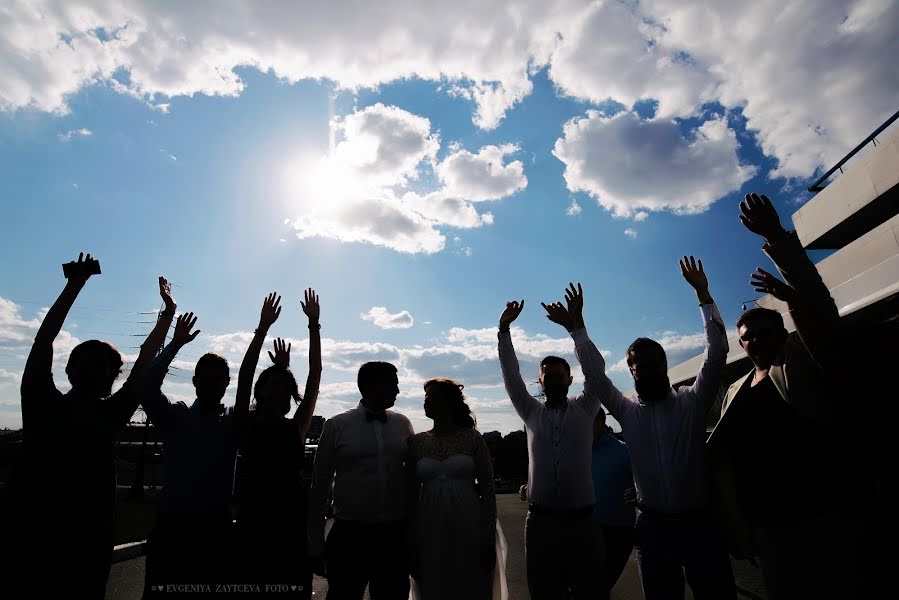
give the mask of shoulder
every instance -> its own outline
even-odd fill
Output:
[[[354,420],[360,416],[358,408],[353,408],[332,416],[326,421],[325,425],[330,425],[332,427],[343,425]]]

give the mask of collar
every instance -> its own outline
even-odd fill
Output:
[[[548,400],[544,401],[544,405],[547,410],[559,411],[563,412],[567,409],[568,405],[567,399],[563,399],[565,400],[551,401]]]

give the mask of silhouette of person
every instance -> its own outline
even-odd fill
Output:
[[[310,426],[318,394],[322,368],[318,297],[311,288],[306,290],[301,306],[308,318],[309,338],[309,370],[304,395],[300,397],[297,383],[290,369],[290,345],[279,338],[274,343],[275,351],[268,353],[273,363],[259,375],[254,388],[255,406],[251,409],[246,439],[241,450],[245,476],[239,489],[240,510],[237,522],[241,561],[239,582],[256,583],[263,592],[270,586],[279,586],[282,595],[309,599],[312,593],[312,573],[307,550],[307,491],[302,479],[305,439]],[[299,404],[292,418],[287,417],[292,399]]]
[[[606,553],[606,571],[609,589],[613,588],[624,569],[633,550],[634,540],[635,511],[633,505],[625,500],[626,491],[633,490],[634,485],[629,453],[626,445],[614,436],[606,424],[606,414],[601,408],[594,422],[591,470],[596,501],[594,511],[594,519],[598,520],[601,526]]]
[[[328,419],[324,425],[316,453],[309,511],[309,550],[314,572],[328,578],[328,600],[361,600],[367,584],[372,600],[407,600],[410,588],[406,541],[406,483],[404,467],[408,439],[413,435],[412,425],[405,416],[391,409],[399,392],[396,366],[378,361],[363,364],[358,373],[357,382],[362,398],[357,407]],[[333,521],[326,543],[324,533],[327,498],[333,483]]]
[[[66,394],[57,390],[52,377],[53,345],[74,302],[92,274],[99,273],[99,264],[89,255],[81,255],[70,267],[65,287],[44,318],[38,330],[21,379],[24,461],[10,480],[8,504],[3,509],[4,549],[0,561],[11,577],[3,581],[9,597],[58,597],[103,598],[112,555],[116,501],[115,436],[129,421],[139,402],[135,385],[163,342],[176,308],[165,279],[159,278],[159,292],[166,304],[154,328],[145,341],[124,385],[114,394],[112,388],[123,367],[122,356],[111,343],[94,339],[78,344],[70,353],[65,370],[72,387]],[[52,540],[55,561],[52,576],[48,577],[46,545]]]
[[[523,310],[524,300],[508,302],[499,322],[498,351],[505,387],[515,409],[524,422],[527,433],[529,462],[527,491],[529,508],[526,524],[526,554],[528,587],[533,600],[562,599],[570,589],[575,599],[610,598],[604,570],[605,556],[600,524],[592,518],[595,500],[591,477],[591,453],[593,422],[601,407],[595,387],[600,383],[602,364],[600,353],[587,335],[582,315],[583,295],[581,287],[571,284],[565,293],[567,308],[559,302],[543,306],[550,320],[563,326],[572,337],[585,377],[584,392],[571,400],[568,391],[573,380],[568,362],[561,358],[549,356],[543,359],[540,366],[540,382],[546,399],[543,403],[530,395],[522,378],[510,335],[510,326]]]
[[[637,558],[643,592],[647,600],[683,598],[685,578],[696,600],[722,600],[736,597],[735,583],[724,540],[718,529],[712,509],[710,480],[704,446],[706,415],[716,399],[728,348],[724,325],[708,289],[708,280],[700,260],[684,256],[680,263],[682,275],[695,291],[700,305],[706,339],[704,359],[694,383],[676,390],[671,387],[667,373],[667,357],[660,343],[647,338],[637,338],[627,350],[626,358],[638,397],[626,398],[603,373],[598,393],[603,404],[620,424],[629,452],[637,491],[639,512],[635,528]]]
[[[788,335],[782,316],[774,310],[758,308],[744,312],[737,321],[739,341],[754,366],[752,370],[729,387],[723,401],[721,418],[708,442],[734,555],[759,555],[768,598],[870,597],[863,590],[868,578],[862,576],[868,550],[864,538],[864,506],[870,498],[857,494],[859,489],[872,489],[865,466],[871,457],[862,451],[864,441],[846,442],[839,403],[857,396],[857,367],[841,356],[848,339],[834,301],[795,233],[784,230],[769,198],[749,193],[740,206],[743,226],[766,239],[763,249],[787,281],[783,282],[761,268],[751,276],[753,288],[786,302],[797,331]]]
[[[497,528],[495,490],[491,457],[484,439],[475,428],[475,420],[462,392],[463,386],[451,379],[437,378],[425,382],[424,414],[434,421],[433,429],[414,435],[410,440],[406,470],[410,485],[409,513],[413,547],[412,561],[414,578],[412,598],[425,600],[490,599],[494,589],[502,593],[505,575],[496,566],[504,567],[504,559],[497,560],[496,537],[503,534]],[[501,579],[494,585],[494,577]]]
[[[152,363],[143,383],[142,402],[146,413],[163,437],[166,460],[165,481],[153,529],[148,539],[144,597],[164,597],[184,585],[203,586],[196,589],[215,591],[215,584],[232,583],[233,549],[231,529],[231,496],[236,455],[245,431],[254,372],[267,331],[280,315],[279,297],[273,293],[267,296],[263,305],[258,326],[239,370],[236,400],[233,410],[228,410],[220,403],[231,380],[227,360],[215,354],[205,354],[197,362],[193,378],[197,398],[189,408],[184,402],[171,403],[160,391],[168,366],[182,347],[196,338],[200,331],[192,331],[197,319],[192,313],[181,315],[177,320],[172,340]]]

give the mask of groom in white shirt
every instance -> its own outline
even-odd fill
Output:
[[[396,366],[385,362],[368,362],[360,368],[357,381],[362,398],[357,407],[333,417],[325,423],[316,453],[309,511],[309,551],[314,571],[328,579],[328,600],[361,600],[367,584],[372,600],[407,600],[409,593],[409,575],[405,560],[405,485],[404,462],[409,437],[413,434],[411,423],[405,416],[390,410],[399,392]],[[325,543],[324,530],[327,498],[333,482],[334,523]]]
[[[575,342],[575,352],[585,376],[584,393],[574,398],[568,399],[568,390],[573,380],[567,360],[557,357],[545,357],[540,366],[540,381],[546,400],[541,403],[527,391],[511,341],[510,326],[522,311],[525,302],[509,302],[499,321],[498,350],[505,387],[516,411],[525,423],[529,458],[528,494],[529,508],[526,525],[526,553],[528,586],[532,600],[563,600],[570,591],[572,599],[609,599],[605,568],[605,551],[599,521],[592,518],[595,500],[591,468],[594,418],[601,408],[595,389],[603,371],[600,353],[587,335],[582,315],[583,297],[581,286],[570,285],[566,292],[567,310],[561,303],[543,304],[549,319],[565,327]]]

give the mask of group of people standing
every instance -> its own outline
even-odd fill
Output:
[[[316,406],[322,370],[318,295],[308,288],[300,305],[309,322],[309,368],[303,395],[290,366],[290,345],[278,338],[269,354],[272,364],[255,377],[261,347],[281,312],[279,295],[268,294],[238,374],[235,406],[227,410],[221,402],[230,383],[229,363],[216,353],[200,357],[193,372],[194,403],[170,402],[160,390],[168,369],[180,350],[199,334],[193,312],[179,316],[166,279],[158,280],[164,307],[121,389],[110,393],[124,361],[113,345],[92,339],[72,350],[65,370],[73,389],[61,394],[52,380],[53,342],[78,294],[99,266],[88,254],[70,266],[66,286],[41,323],[22,376],[25,466],[16,472],[5,499],[2,564],[22,597],[103,597],[110,565],[115,511],[114,441],[140,403],[165,442],[165,483],[147,546],[145,598],[164,597],[181,591],[256,591],[310,598],[313,572],[328,578],[330,600],[361,599],[367,586],[373,600],[505,599],[505,538],[497,519],[492,460],[458,381],[437,377],[424,383],[424,410],[434,427],[415,434],[409,419],[392,408],[399,393],[398,369],[388,362],[365,362],[358,371],[359,406],[326,420],[315,456],[311,490],[305,489],[301,475],[305,441]],[[697,599],[724,600],[737,597],[729,555],[760,557],[769,598],[857,597],[863,544],[869,539],[862,497],[854,493],[835,494],[827,476],[847,464],[846,478],[857,455],[839,443],[838,402],[850,379],[836,369],[840,324],[834,303],[795,235],[784,230],[768,198],[751,193],[741,205],[741,222],[766,240],[764,247],[786,282],[759,268],[752,285],[788,303],[797,332],[789,335],[778,312],[759,308],[746,311],[736,323],[740,341],[754,368],[726,391],[719,423],[707,442],[706,416],[720,395],[729,343],[701,261],[686,256],[679,261],[683,277],[696,293],[705,334],[704,360],[692,385],[671,388],[665,351],[654,339],[636,338],[625,354],[637,396],[625,397],[606,376],[604,359],[586,332],[582,285],[569,284],[563,301],[542,305],[548,318],[568,331],[584,376],[583,392],[571,398],[572,368],[565,359],[548,355],[539,365],[540,398],[529,393],[512,344],[511,325],[524,309],[525,300],[508,302],[499,319],[498,354],[505,389],[526,430],[529,459],[525,535],[528,587],[534,600],[607,598],[634,546],[646,599],[683,598],[686,580]],[[237,451],[241,451],[246,475],[236,498],[232,498]],[[624,444],[607,432],[604,407],[621,425]],[[42,547],[52,538],[54,557]],[[161,348],[174,320],[172,340]]]

